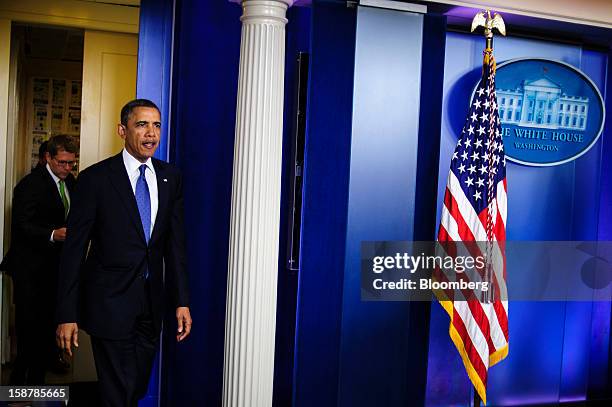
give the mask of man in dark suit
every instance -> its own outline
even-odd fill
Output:
[[[39,149],[39,161],[36,166],[35,168],[42,167],[46,166],[47,161],[46,158],[48,143],[48,141],[44,141],[40,144]]]
[[[66,218],[72,202],[71,197],[75,182],[71,172],[75,164],[76,146],[70,137],[59,135],[49,141],[45,155],[46,165],[37,167],[20,181],[14,189],[12,221],[10,258],[6,267],[13,278],[16,313],[15,317],[17,338],[17,358],[11,376],[11,384],[18,385],[30,384],[37,385],[43,384],[47,365],[57,355],[54,340],[56,291],[61,248],[66,236]]]
[[[87,168],[80,173],[75,195],[75,201],[68,219],[68,235],[61,258],[58,298],[58,320],[57,337],[58,345],[71,355],[71,346],[78,347],[78,326],[90,333],[103,404],[109,406],[135,406],[145,394],[159,340],[166,290],[172,296],[178,324],[177,341],[182,341],[190,332],[192,322],[188,306],[188,286],[185,257],[182,183],[179,171],[165,162],[152,158],[160,140],[160,111],[153,102],[138,98],[122,108],[118,133],[125,142],[122,153]]]

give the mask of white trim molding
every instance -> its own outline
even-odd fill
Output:
[[[360,6],[364,6],[387,9],[425,14],[427,13],[427,6],[416,4],[390,0],[360,0],[359,3]]]

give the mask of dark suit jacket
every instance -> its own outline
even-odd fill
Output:
[[[77,322],[91,335],[105,338],[118,339],[130,337],[137,316],[143,312],[145,286],[149,287],[154,324],[158,331],[161,326],[165,291],[164,286],[169,287],[175,306],[188,306],[189,299],[185,257],[182,181],[179,171],[169,164],[156,159],[152,159],[157,178],[159,205],[150,240],[147,246],[133,191],[120,153],[88,168],[80,173],[68,222],[67,238],[61,258],[57,316],[59,323]],[[144,274],[147,269],[149,273],[149,284],[145,285]]]
[[[50,242],[51,232],[66,225],[63,205],[55,182],[45,167],[35,169],[18,183],[14,190],[13,201],[11,235],[11,246],[5,264],[5,268],[13,277],[15,285],[16,302],[24,301],[32,305],[41,303],[48,307],[52,307],[55,297],[56,282],[62,242]],[[75,181],[73,176],[69,175],[65,181],[72,202]]]

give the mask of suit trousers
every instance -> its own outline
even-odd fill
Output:
[[[129,338],[123,339],[110,339],[92,336],[92,347],[96,368],[102,405],[110,407],[135,407],[146,394],[154,360],[158,347],[160,333],[155,329],[152,317],[148,281],[144,281],[144,288],[142,313],[138,316],[133,330]]]
[[[15,307],[15,319],[17,338],[17,356],[10,380],[10,385],[44,385],[47,367],[57,353],[57,347],[55,341],[55,330],[56,326],[54,317],[55,307],[55,292],[53,284],[49,282],[27,286],[26,282],[14,280]]]

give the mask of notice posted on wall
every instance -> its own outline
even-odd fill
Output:
[[[47,131],[47,121],[48,113],[47,106],[39,105],[35,105],[33,111],[33,127],[32,127],[34,131]]]
[[[49,103],[49,78],[33,78],[33,103],[38,104],[45,105]]]
[[[65,104],[66,94],[66,80],[62,80],[54,79],[53,81],[53,85],[52,89],[53,93],[52,100],[52,104],[55,106],[62,107],[62,109]]]

